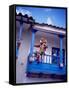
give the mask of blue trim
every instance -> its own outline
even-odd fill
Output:
[[[32,32],[32,37],[31,44],[30,53],[32,56],[34,46],[35,40],[35,34],[37,30],[33,29],[31,30]]]
[[[16,44],[16,57],[18,57],[18,49]]]
[[[63,47],[62,48],[63,45],[63,38],[64,37],[60,36],[60,63],[63,63],[63,49],[62,51]]]
[[[20,22],[20,26],[19,35],[19,40],[21,40],[22,33],[23,29],[23,22]]]
[[[35,61],[30,64],[29,62],[28,65],[27,72],[34,73],[43,73],[52,74],[65,75],[66,73],[66,67],[64,66],[61,70],[61,67],[60,69],[58,65],[54,64],[40,63],[39,64]]]

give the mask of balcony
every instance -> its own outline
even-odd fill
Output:
[[[27,72],[33,73],[37,73],[50,74],[63,75],[67,74],[66,73],[66,66],[64,65],[59,66],[61,65],[58,63],[58,62],[60,58],[61,57],[55,56],[55,57],[51,55],[44,55],[43,59],[41,59],[38,61],[36,57],[33,55],[34,56],[29,56],[28,59],[27,68]],[[52,58],[56,58],[57,62],[56,64],[52,62]]]

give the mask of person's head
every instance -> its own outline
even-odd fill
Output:
[[[41,46],[43,44],[47,44],[47,40],[45,38],[41,38],[40,41]]]

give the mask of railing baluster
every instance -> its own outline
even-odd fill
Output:
[[[49,57],[49,64],[50,62],[50,55]]]
[[[45,54],[43,57],[44,57],[43,60],[44,63],[52,64],[52,55]],[[58,63],[59,57],[59,56],[55,56]],[[36,61],[36,59],[34,59],[35,57],[34,55],[32,61]],[[31,56],[30,57],[31,59]],[[29,60],[30,60],[30,59],[29,58]]]
[[[46,57],[46,64],[47,62],[47,55]]]

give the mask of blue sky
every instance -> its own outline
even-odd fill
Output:
[[[16,9],[17,14],[18,13],[21,12],[24,16],[24,14],[28,14],[29,16],[33,16],[33,18],[34,18],[36,22],[43,23],[51,24],[57,26],[61,27],[66,28],[66,9],[62,9],[52,8],[44,8],[30,7],[23,7],[17,6]]]

